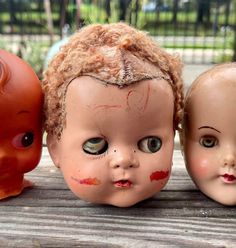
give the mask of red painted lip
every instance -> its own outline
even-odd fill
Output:
[[[132,186],[132,182],[129,180],[119,180],[114,182],[114,186],[118,188],[130,188]]]
[[[234,182],[236,179],[236,177],[233,175],[227,174],[227,173],[223,175],[222,176],[226,182]]]

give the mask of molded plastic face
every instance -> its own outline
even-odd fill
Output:
[[[236,205],[236,79],[236,68],[230,68],[228,69],[222,69],[206,76],[203,76],[197,83],[187,99],[186,114],[186,126],[184,144],[184,150],[187,168],[190,175],[195,183],[204,194],[218,202],[227,205]]]
[[[10,196],[18,195],[26,187],[33,184],[24,179],[24,173],[28,172],[35,168],[39,161],[41,155],[42,143],[42,116],[43,96],[39,80],[31,68],[23,61],[19,58],[5,51],[0,50],[0,57],[2,65],[5,64],[8,72],[9,72],[8,78],[5,78],[6,82],[2,82],[4,85],[0,93],[0,174],[0,199]],[[3,74],[3,69],[0,73],[1,77]]]
[[[55,137],[47,136],[48,148],[54,162],[61,170],[66,182],[71,190],[82,199],[95,203],[103,203],[123,207],[127,207],[152,196],[161,190],[167,182],[171,171],[174,140],[173,119],[174,99],[171,87],[166,81],[157,79],[142,81],[120,89],[115,85],[106,85],[91,77],[80,77],[73,80],[69,85],[65,100],[66,108],[66,123],[59,142]]]

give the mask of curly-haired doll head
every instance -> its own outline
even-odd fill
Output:
[[[45,127],[48,134],[47,142],[49,151],[54,162],[62,171],[68,185],[73,192],[83,199],[93,202],[110,204],[123,207],[132,205],[153,195],[164,187],[170,175],[175,131],[178,127],[181,119],[183,95],[182,91],[181,70],[182,66],[178,58],[171,55],[162,49],[146,34],[122,23],[102,25],[98,24],[85,27],[71,37],[68,42],[52,60],[44,75],[43,86],[45,94],[45,114],[46,118]]]

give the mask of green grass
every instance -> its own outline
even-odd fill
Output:
[[[223,63],[227,62],[232,61],[233,57],[233,54],[226,54],[220,53],[222,54],[217,55],[214,59],[213,63]]]
[[[160,12],[157,16],[157,13],[145,13],[139,10],[138,14],[137,23],[134,23],[135,17],[135,13],[128,8],[127,15],[128,17],[131,11],[131,24],[135,25],[139,29],[147,31],[152,35],[183,36],[190,36],[219,35],[220,27],[225,25],[225,14],[222,10],[219,15],[218,24],[218,29],[215,34],[213,29],[214,23],[214,12],[211,16],[211,19],[209,25],[202,24],[196,25],[196,20],[197,18],[196,11],[192,11],[188,12],[179,11],[177,15],[177,23],[175,26],[172,22],[173,17],[172,12]],[[85,20],[85,24],[96,23],[106,23],[107,18],[106,13],[104,9],[96,5],[90,4],[81,4],[81,17]],[[117,2],[111,1],[111,15],[108,21],[111,23],[113,22],[117,22],[118,20]],[[234,25],[235,20],[234,13],[230,13],[228,20],[228,25]]]
[[[43,33],[47,33],[47,21],[45,12],[40,13],[38,12],[30,12],[24,11],[26,12],[16,13],[15,18],[16,16],[16,21],[14,21],[12,25],[14,34],[15,33],[21,33],[22,28],[23,29],[25,34],[26,33],[33,34]],[[9,13],[1,13],[1,22],[3,23],[2,32],[7,34],[9,29],[10,31],[10,25],[11,21]],[[53,22],[55,23],[59,23],[59,13],[52,13]],[[59,29],[58,25],[54,25],[54,31],[55,33],[59,33]]]
[[[196,30],[195,25],[197,17],[196,11],[192,5],[192,10],[186,12],[180,10],[177,15],[177,26],[172,24],[172,19],[173,15],[171,11],[155,13],[145,13],[140,10],[138,13],[137,23],[134,23],[135,17],[134,8],[131,4],[127,11],[127,18],[131,15],[131,24],[136,25],[140,29],[148,31],[152,35],[170,35],[181,36],[183,35],[188,36],[195,35],[212,34],[213,30],[212,29],[216,13],[214,9],[211,12],[211,18],[210,23],[207,27],[204,25],[200,25]],[[109,22],[118,22],[118,1],[113,0],[111,3],[111,17],[107,18],[105,10],[101,5],[102,1],[92,1],[97,4],[86,4],[86,0],[81,5],[81,16],[85,23],[85,24],[96,23],[106,23],[108,18]],[[21,21],[17,24],[13,25],[15,34],[16,33],[21,31],[20,23],[23,23],[27,33],[47,33],[46,14],[42,11],[41,13],[37,11],[37,7],[33,2],[29,6],[33,9],[30,11],[26,11],[16,14],[16,18]],[[55,33],[59,33],[59,21],[60,15],[58,10],[52,13],[54,23]],[[219,10],[218,23],[219,27],[225,25],[225,9],[221,7]],[[10,14],[7,12],[1,12],[1,22],[10,23]],[[232,9],[228,19],[228,25],[234,25],[235,21],[235,14]],[[68,7],[68,13],[75,13],[75,5],[71,3]],[[29,24],[29,20],[34,20],[35,25]],[[75,22],[70,25],[75,29]],[[10,29],[8,27],[2,32],[6,32]]]

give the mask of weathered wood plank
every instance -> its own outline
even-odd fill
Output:
[[[98,210],[97,214],[80,215],[80,211],[74,210],[74,214],[67,215],[68,210],[59,214],[55,208],[49,215],[46,209],[39,213],[31,213],[30,211],[19,214],[13,214],[0,218],[1,223],[1,237],[16,236],[22,237],[27,236],[30,241],[35,237],[39,238],[44,237],[49,242],[54,240],[54,238],[70,238],[73,240],[83,241],[84,238],[91,242],[104,242],[107,244],[120,245],[123,247],[128,244],[137,244],[137,241],[144,245],[146,241],[150,241],[150,244],[175,244],[182,245],[187,244],[191,247],[197,244],[202,246],[203,244],[222,245],[229,244],[233,245],[236,241],[235,234],[235,230],[236,220],[228,220],[217,218],[208,218],[204,217],[200,218],[195,217],[183,219],[184,218],[173,217],[165,218],[152,216],[149,212],[149,217],[140,216],[141,211],[138,216],[131,216],[126,213],[118,214],[116,212],[100,214]]]
[[[225,207],[209,199],[196,189],[186,172],[180,151],[175,151],[173,170],[170,181],[163,191],[154,197],[129,208],[120,208],[93,204],[85,202],[75,197],[65,184],[62,176],[57,168],[53,166],[45,148],[40,165],[34,171],[29,173],[27,177],[34,181],[36,185],[33,189],[25,190],[22,195],[0,201],[0,247],[73,247],[164,247],[236,247],[236,209],[232,207]]]

